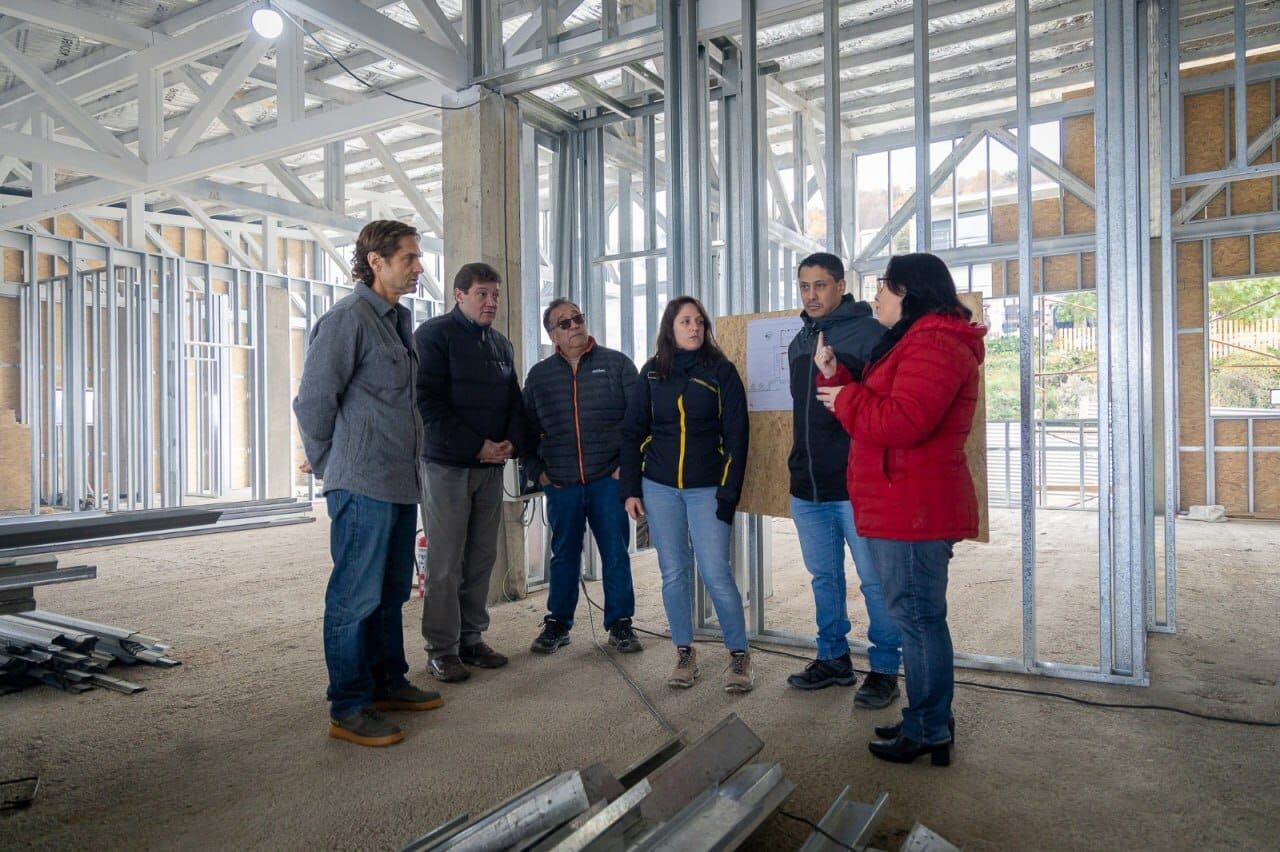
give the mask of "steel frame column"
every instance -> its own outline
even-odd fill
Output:
[[[1160,173],[1161,298],[1163,323],[1162,346],[1164,377],[1164,441],[1165,493],[1164,510],[1165,576],[1164,621],[1155,620],[1154,629],[1171,632],[1176,631],[1176,522],[1180,494],[1179,471],[1178,365],[1177,338],[1176,245],[1173,232],[1171,192],[1170,184],[1174,167],[1172,137],[1181,137],[1181,129],[1174,122],[1175,112],[1172,101],[1176,90],[1175,79],[1180,72],[1173,64],[1173,54],[1178,31],[1177,0],[1160,0],[1159,15]]]
[[[1099,324],[1106,332],[1099,345],[1099,574],[1101,671],[1145,681],[1146,600],[1144,590],[1143,509],[1150,504],[1144,493],[1143,445],[1150,440],[1150,425],[1143,422],[1144,325],[1151,321],[1144,312],[1139,241],[1141,205],[1139,193],[1138,109],[1139,78],[1137,4],[1094,1],[1096,99],[1095,122],[1097,209],[1097,261]]]
[[[1021,597],[1022,657],[1024,666],[1030,671],[1036,661],[1036,548],[1035,449],[1036,443],[1034,385],[1035,369],[1032,358],[1035,293],[1032,263],[1032,209],[1030,120],[1029,0],[1015,0],[1015,33],[1017,117],[1018,249],[1019,362],[1021,496]]]
[[[828,251],[842,257],[846,251],[852,252],[852,245],[842,248],[843,227],[842,162],[842,124],[840,112],[839,5],[837,0],[823,0],[824,26],[823,34],[824,66],[824,116],[826,197],[826,243]]]
[[[931,250],[931,213],[932,193],[930,189],[930,140],[931,134],[929,68],[928,0],[913,0],[913,16],[915,95],[914,133],[916,164],[916,224],[917,228],[916,251],[927,252]]]
[[[698,88],[700,59],[697,35],[697,0],[664,0],[667,12],[663,34],[665,65],[664,115],[668,173],[668,271],[672,296],[688,294],[701,298],[705,296],[704,270],[706,266],[703,197],[705,148],[701,144],[703,137],[701,122],[704,112],[700,100],[706,100],[707,92]]]

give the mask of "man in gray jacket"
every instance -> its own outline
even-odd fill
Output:
[[[422,271],[417,229],[398,221],[382,220],[368,223],[358,235],[353,261],[355,292],[340,300],[314,324],[294,409],[308,462],[302,467],[322,480],[331,523],[330,543],[333,568],[326,591],[323,636],[329,680],[330,736],[366,746],[388,746],[405,739],[402,730],[379,714],[381,710],[431,710],[443,704],[439,693],[414,687],[406,678],[401,611],[410,594],[419,489],[417,458],[422,444],[422,424],[413,400],[417,360],[411,340],[412,316],[399,298],[415,291]]]

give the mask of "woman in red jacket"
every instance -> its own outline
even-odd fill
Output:
[[[920,253],[891,257],[875,300],[876,318],[890,329],[862,368],[853,371],[838,363],[832,350],[820,339],[815,357],[819,397],[852,437],[847,482],[859,534],[868,539],[890,613],[900,629],[908,704],[898,725],[879,726],[869,748],[878,758],[906,763],[930,753],[933,765],[948,766],[954,732],[951,705],[954,689],[952,644],[946,621],[947,574],[954,541],[978,535],[977,501],[964,450],[977,403],[986,328],[971,323],[970,311],[960,303],[948,267],[935,255]]]

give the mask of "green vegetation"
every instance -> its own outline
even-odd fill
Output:
[[[1073,419],[1081,416],[1081,401],[1087,401],[1091,410],[1096,400],[1096,379],[1097,357],[1095,352],[1064,352],[1050,347],[1045,351],[1043,364],[1036,372],[1055,374],[1040,376],[1035,389],[1036,419]],[[1006,335],[1001,337],[989,339],[986,352],[987,418],[991,421],[1010,421],[1019,419],[1019,368],[1017,335]]]

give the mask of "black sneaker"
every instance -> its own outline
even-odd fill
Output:
[[[642,651],[643,647],[633,629],[631,619],[625,618],[618,620],[609,630],[609,644],[615,647],[622,653],[634,653]]]
[[[872,671],[868,674],[855,695],[854,702],[856,707],[871,709],[881,709],[888,706],[900,694],[896,676]]]
[[[497,652],[484,642],[481,641],[471,645],[460,646],[458,656],[462,663],[468,666],[487,669],[495,669],[505,666],[508,662],[508,658],[504,655]]]
[[[531,642],[530,650],[535,653],[544,654],[552,654],[559,648],[570,643],[569,628],[556,619],[547,618],[544,622],[543,628],[539,635]]]
[[[827,660],[818,659],[809,663],[803,671],[789,676],[787,682],[792,687],[804,690],[813,690],[825,688],[833,685],[852,686],[858,682],[852,664],[850,656],[847,652],[840,657]]]

